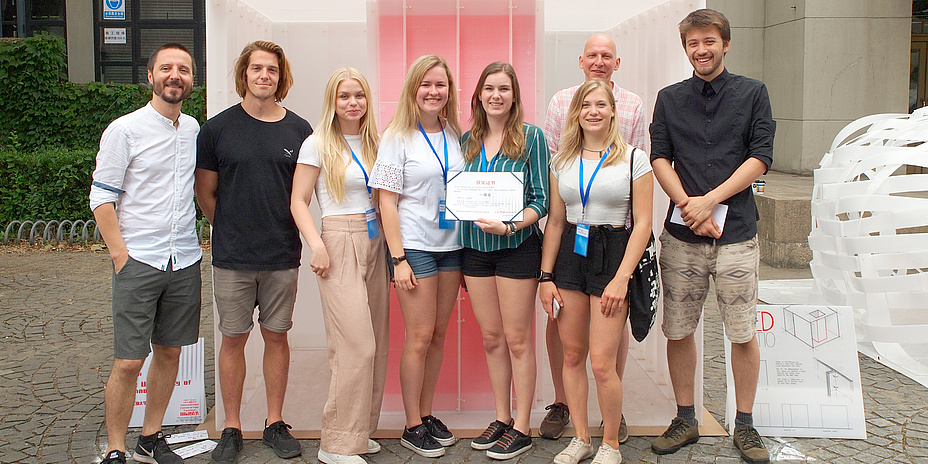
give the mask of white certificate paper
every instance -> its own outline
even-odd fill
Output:
[[[450,220],[460,220],[473,221],[479,219],[495,219],[505,221],[523,221],[524,197],[524,172],[488,172],[466,171],[449,171],[448,175],[446,205],[446,218]]]
[[[723,232],[728,209],[728,205],[724,204],[718,204],[713,209],[711,215],[719,227],[719,231]],[[670,222],[675,224],[686,225],[684,220],[682,218],[682,211],[680,207],[675,207],[671,216]]]

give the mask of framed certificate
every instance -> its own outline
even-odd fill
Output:
[[[524,172],[448,171],[446,210],[446,218],[452,220],[462,220],[473,221],[479,219],[496,219],[506,221],[523,221],[524,197]]]

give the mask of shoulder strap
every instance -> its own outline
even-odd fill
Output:
[[[629,212],[630,210],[629,219],[630,224],[631,222],[631,227],[627,227],[630,231],[634,224],[633,225],[634,218],[634,211],[633,190],[634,192],[633,183],[634,182],[633,175],[633,171],[634,155],[636,148],[633,147],[631,153],[629,161],[629,185],[630,201]]]

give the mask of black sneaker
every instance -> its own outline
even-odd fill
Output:
[[[411,430],[405,427],[400,444],[404,447],[422,456],[432,458],[443,456],[446,450],[431,435],[426,425],[423,423]]]
[[[513,426],[513,421],[511,418],[509,424],[496,420],[490,424],[486,430],[478,437],[471,441],[471,448],[478,450],[486,450],[492,447],[504,434],[509,428]]]
[[[220,440],[211,453],[212,462],[216,464],[232,464],[236,463],[239,453],[243,446],[243,439],[241,430],[236,428],[228,427],[223,430]]]
[[[492,459],[503,460],[510,459],[532,448],[532,440],[530,436],[522,433],[513,428],[509,428],[505,433],[487,452],[487,457]]]
[[[104,458],[100,464],[126,464],[126,457],[124,452],[116,450],[112,450]]]
[[[301,455],[301,445],[290,433],[288,429],[293,428],[281,420],[265,427],[262,438],[262,442],[273,449],[276,455],[281,458],[292,458]]]
[[[558,402],[549,405],[545,408],[548,412],[542,421],[539,428],[539,432],[542,437],[555,440],[561,437],[564,429],[569,421],[569,410],[566,404]]]
[[[133,454],[133,460],[140,462],[151,464],[183,464],[184,460],[172,451],[166,442],[164,434],[160,431],[155,434],[148,436],[140,436]]]
[[[446,447],[451,446],[458,440],[439,419],[431,415],[429,415],[422,418],[423,424],[426,425],[430,435],[441,445]]]

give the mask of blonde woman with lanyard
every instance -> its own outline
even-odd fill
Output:
[[[487,451],[487,456],[494,459],[510,459],[532,448],[530,417],[535,387],[536,368],[533,338],[533,321],[541,248],[537,221],[547,213],[548,155],[547,144],[541,129],[524,122],[519,83],[512,65],[497,61],[484,68],[472,97],[473,128],[461,138],[467,171],[520,172],[524,175],[524,198],[523,221],[503,222],[495,218],[461,222],[461,243],[464,247],[463,271],[474,314],[481,329],[495,402],[496,417],[483,434],[470,443],[473,448]],[[510,392],[514,383],[517,417],[513,421]]]
[[[328,398],[323,412],[320,448],[316,457],[325,464],[365,464],[360,454],[379,452],[381,446],[369,437],[378,427],[386,374],[389,333],[389,284],[384,240],[378,226],[374,198],[367,184],[368,172],[377,158],[378,134],[373,114],[368,111],[369,83],[356,68],[341,68],[331,76],[325,88],[321,121],[315,132],[302,143],[294,177],[291,201],[291,210],[294,220],[311,249],[310,267],[317,277],[326,331],[331,378]],[[322,231],[320,236],[308,209],[314,192],[322,213]]]
[[[438,457],[445,454],[444,446],[451,446],[457,440],[443,423],[432,415],[432,404],[442,361],[446,331],[458,294],[461,282],[461,248],[457,241],[457,222],[445,219],[444,202],[447,171],[463,169],[464,163],[458,141],[461,133],[457,120],[457,100],[454,81],[446,60],[434,55],[424,55],[415,60],[408,71],[399,99],[397,110],[382,138],[377,161],[372,170],[369,186],[379,190],[383,227],[394,270],[394,280],[405,326],[405,340],[400,362],[400,380],[406,420],[401,445],[425,457]]]
[[[564,352],[564,387],[576,434],[567,447],[554,458],[556,464],[574,464],[593,455],[587,415],[588,389],[586,359],[589,352],[595,379],[601,414],[604,421],[603,440],[593,463],[616,464],[622,461],[618,437],[622,405],[622,384],[616,370],[617,347],[626,332],[628,281],[644,251],[650,234],[653,180],[647,155],[643,151],[627,145],[621,135],[615,116],[615,101],[609,86],[599,81],[589,81],[580,86],[571,102],[559,150],[551,161],[550,193],[551,203],[545,230],[541,268],[540,298],[546,312],[557,319]],[[631,209],[634,223],[633,233],[627,234],[624,224]],[[634,189],[634,206],[629,203],[630,188]],[[631,158],[634,181],[629,178]]]

